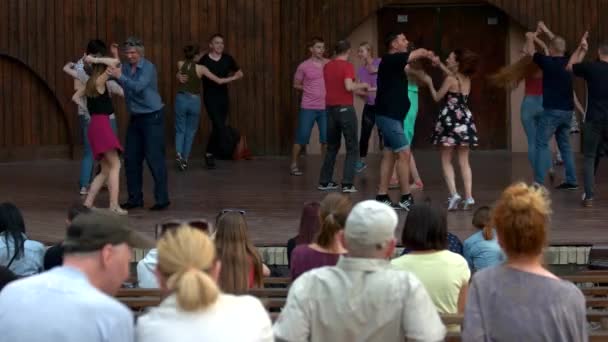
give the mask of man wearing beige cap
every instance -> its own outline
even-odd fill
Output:
[[[363,201],[354,207],[347,219],[342,240],[349,252],[347,256],[341,258],[336,266],[319,268],[303,274],[291,285],[286,305],[274,326],[276,341],[330,341],[334,342],[379,341],[442,341],[446,331],[432,302],[419,280],[410,273],[393,269],[388,261],[394,251],[396,243],[394,235],[398,220],[395,211],[387,205],[376,201]]]
[[[112,297],[129,275],[129,264],[131,256],[131,247],[146,248],[152,247],[150,241],[139,235],[128,227],[126,217],[121,217],[106,211],[95,210],[77,216],[68,228],[64,244],[64,265],[41,274],[13,282],[3,289],[0,295],[0,329],[2,340],[25,342],[35,341],[88,342],[106,341],[121,342],[130,342],[134,341],[133,317],[129,309]]]

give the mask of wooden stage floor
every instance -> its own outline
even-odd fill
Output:
[[[155,213],[142,209],[130,211],[131,222],[139,230],[152,236],[154,224],[169,218],[192,218],[201,217],[213,219],[222,208],[237,208],[245,210],[252,239],[259,245],[282,245],[297,232],[301,207],[306,201],[319,200],[325,195],[316,190],[320,163],[319,156],[302,157],[303,177],[293,177],[288,174],[288,159],[267,157],[250,161],[218,162],[218,169],[210,171],[202,168],[202,161],[193,161],[188,172],[181,173],[169,162],[169,180],[172,205],[168,211]],[[61,239],[64,231],[66,211],[70,204],[81,199],[77,192],[79,165],[77,161],[52,160],[47,161],[0,163],[0,201],[12,201],[24,212],[28,234],[31,238],[49,242]],[[599,175],[595,207],[582,209],[580,202],[582,190],[567,192],[552,191],[553,209],[550,236],[550,243],[554,245],[582,245],[608,242],[608,174],[603,168]],[[514,181],[532,179],[525,153],[481,152],[472,153],[472,165],[474,177],[474,194],[478,205],[492,204],[504,187]],[[441,174],[440,161],[436,152],[425,151],[415,154],[425,185],[424,192],[417,192],[414,196],[418,201],[428,197],[434,202],[444,204],[448,196]],[[374,198],[377,187],[379,156],[370,156],[368,168],[355,180],[359,193],[351,195],[354,201]],[[448,213],[449,230],[463,239],[472,233],[470,212]],[[144,189],[147,208],[153,204],[151,179],[146,169]],[[102,194],[96,204],[101,207],[107,205],[107,194]],[[582,186],[582,160],[577,156],[579,179]],[[398,191],[392,191],[392,197],[397,200]],[[341,175],[342,157],[337,164]],[[402,223],[406,214],[402,212],[399,217]],[[126,197],[126,191],[122,191],[122,198]],[[125,189],[123,176],[121,188]],[[557,174],[564,173],[560,167]]]

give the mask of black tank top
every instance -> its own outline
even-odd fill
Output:
[[[110,115],[114,113],[113,104],[110,97],[107,87],[105,92],[95,97],[87,97],[87,106],[88,110],[91,115]]]

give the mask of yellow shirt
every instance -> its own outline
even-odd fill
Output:
[[[471,274],[466,260],[461,255],[445,250],[437,252],[422,254],[407,254],[392,260],[391,263],[394,267],[411,272],[419,279],[424,286],[436,307],[439,313],[451,314],[458,313],[458,301],[460,290],[462,286],[468,284]]]

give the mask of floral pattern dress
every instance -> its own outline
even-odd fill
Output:
[[[444,106],[441,110],[438,118],[436,122],[432,140],[433,144],[443,146],[477,146],[478,142],[477,131],[472,114],[468,107],[468,96],[461,93],[449,92],[446,95],[446,102]]]

